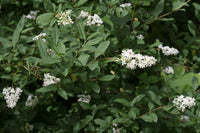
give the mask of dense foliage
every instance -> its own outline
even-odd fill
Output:
[[[200,84],[199,65],[200,58],[199,54],[200,42],[200,2],[195,0],[100,0],[1,0],[0,5],[0,122],[0,133],[36,132],[43,133],[76,133],[80,132],[136,133],[185,133],[200,132],[200,97],[199,88]]]

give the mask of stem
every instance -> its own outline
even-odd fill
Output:
[[[174,10],[167,13],[163,15],[159,16],[148,22],[147,22],[140,26],[136,29],[131,32],[132,33],[133,33],[138,30],[142,28],[146,25],[150,24],[159,19],[169,15],[175,12],[184,6],[192,0],[189,0],[187,1],[183,4]]]
[[[153,112],[161,109],[168,106],[169,105],[163,105],[165,106],[161,106],[150,111],[139,116],[139,118],[142,118],[143,116]]]
[[[134,8],[132,13],[132,17],[131,24],[133,24],[134,19],[135,15],[135,12],[137,4],[137,0],[136,0],[134,6]]]

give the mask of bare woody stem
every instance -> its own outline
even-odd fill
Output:
[[[163,105],[165,106],[161,106],[150,111],[143,114],[138,117],[141,118],[144,116],[156,111],[164,108],[165,107],[170,106],[168,105]]]

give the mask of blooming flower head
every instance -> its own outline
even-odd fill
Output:
[[[65,26],[65,25],[72,24],[74,23],[71,18],[70,16],[72,11],[72,10],[66,10],[66,11],[58,13],[56,16],[56,17],[58,20],[57,21],[59,26],[61,24]]]
[[[141,34],[137,35],[139,36],[135,36],[139,39],[142,40],[144,39],[144,36]]]
[[[38,100],[37,96],[29,95],[26,101],[25,105],[28,107],[33,107],[37,104]]]
[[[79,97],[78,101],[81,102],[88,103],[89,104],[91,100],[91,96],[90,95],[80,94],[82,95],[78,95],[78,99]]]
[[[52,84],[56,84],[56,83],[60,82],[60,78],[55,78],[57,77],[52,76],[48,73],[44,74],[44,79],[43,86],[47,86]]]
[[[116,127],[119,125],[117,124],[113,124],[113,129],[112,127],[113,133],[120,133],[121,128]]]
[[[162,44],[160,44],[159,47],[162,51],[162,53],[166,56],[172,55],[176,55],[180,52],[178,50],[172,47],[171,49],[169,46],[164,46],[164,48]]]
[[[167,67],[162,71],[168,74],[174,74],[174,69],[170,66]]]
[[[133,49],[125,49],[127,50],[122,50],[121,58],[122,62],[122,65],[126,65],[126,68],[133,70],[137,68],[137,67],[141,68],[150,67],[155,64],[157,60],[154,57],[140,54],[136,54],[131,50]]]
[[[89,15],[87,19],[87,22],[85,23],[88,27],[89,26],[97,24],[95,25],[100,26],[103,22],[101,18],[96,14],[92,15],[94,16]]]
[[[33,39],[34,41],[39,39],[40,37],[45,43],[46,41],[46,39],[44,38],[46,35],[46,33],[40,33],[40,34],[34,37]]]
[[[187,107],[188,108],[190,109],[191,107],[196,105],[195,100],[194,98],[188,96],[184,97],[185,96],[181,95],[176,98],[173,98],[175,99],[171,102],[173,103],[176,108],[177,106],[177,109],[182,111],[183,113]]]
[[[18,87],[15,89],[11,87],[6,87],[8,88],[4,88],[3,91],[4,98],[6,101],[8,108],[9,108],[13,109],[16,105],[19,99],[21,94],[23,91]]]
[[[185,115],[181,115],[180,120],[182,122],[188,122],[189,121],[189,117]]]
[[[24,15],[25,17],[26,18],[35,20],[38,12],[40,11],[29,11],[31,12],[27,15]]]
[[[130,7],[131,5],[131,3],[125,3],[120,5],[121,8]]]
[[[81,12],[78,18],[84,18],[89,16],[89,13],[85,11],[81,10]]]

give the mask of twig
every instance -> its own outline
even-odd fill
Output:
[[[192,0],[189,0],[187,1],[183,4],[174,10],[167,13],[163,15],[159,16],[148,22],[147,22],[144,24],[140,26],[136,29],[131,32],[132,33],[133,33],[138,30],[142,28],[146,25],[150,24],[159,19],[169,15],[175,12],[191,1]]]
[[[161,109],[170,105],[163,105],[165,106],[161,106],[150,111],[139,116],[139,118],[141,118],[146,115]]]

